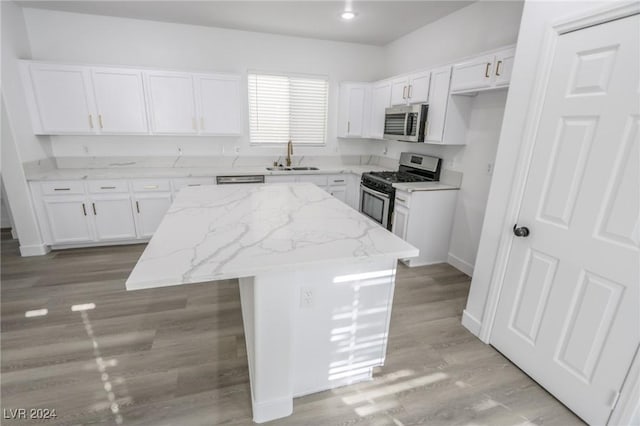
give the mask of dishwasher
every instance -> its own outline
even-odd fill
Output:
[[[216,181],[218,185],[229,184],[244,184],[263,183],[265,182],[264,175],[246,175],[244,176],[217,176]]]

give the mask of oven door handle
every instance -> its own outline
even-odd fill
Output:
[[[376,191],[362,184],[360,186],[363,191],[376,195],[377,195],[386,199],[390,199],[390,195],[388,194],[382,193],[378,191]]]

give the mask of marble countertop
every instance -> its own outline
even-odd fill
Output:
[[[179,193],[133,270],[126,283],[127,290],[159,287],[250,276],[269,271],[295,270],[306,265],[340,261],[350,263],[378,257],[413,257],[419,254],[417,249],[311,183],[290,184],[207,186],[186,188]]]
[[[456,190],[460,188],[460,186],[452,183],[434,182],[414,182],[410,183],[394,183],[393,187],[399,190],[410,192],[419,191],[449,190]]]
[[[375,165],[336,165],[334,166],[323,166],[318,170],[292,171],[270,171],[261,166],[246,166],[229,168],[181,167],[156,167],[88,168],[55,168],[47,170],[25,170],[27,181],[81,180],[115,179],[126,178],[170,178],[243,175],[281,175],[336,174],[349,173],[361,175],[363,172],[389,170],[389,169]]]

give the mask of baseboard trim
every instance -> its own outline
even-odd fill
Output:
[[[481,329],[482,323],[478,320],[466,310],[464,309],[461,322],[463,326],[469,330],[473,334],[476,336],[479,336]]]
[[[453,253],[448,253],[447,262],[448,263],[469,276],[473,276],[474,266],[467,262],[452,254]]]
[[[253,416],[253,421],[256,423],[262,423],[291,415],[293,411],[293,401],[292,397],[285,397],[283,398],[279,398],[268,401],[258,403],[252,400]]]
[[[19,249],[22,257],[26,257],[37,256],[47,255],[50,251],[50,247],[45,244],[39,244],[37,245],[20,245]]]

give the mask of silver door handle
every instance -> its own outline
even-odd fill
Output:
[[[390,198],[388,194],[386,194],[376,191],[361,184],[360,186],[362,191],[372,194],[377,195],[386,199],[388,199]]]

